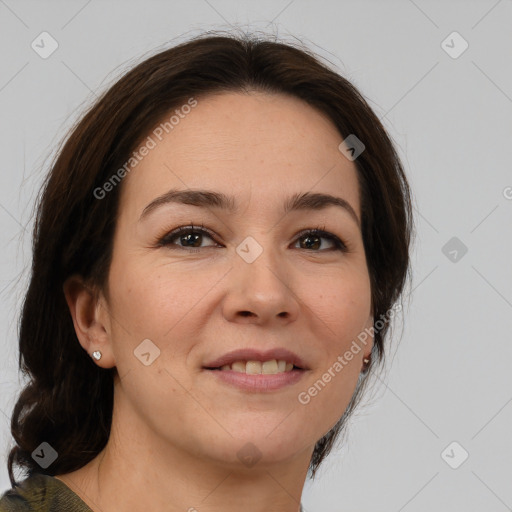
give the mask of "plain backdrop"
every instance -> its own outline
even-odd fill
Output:
[[[17,326],[19,310],[30,269],[33,202],[57,143],[95,95],[145,56],[207,30],[259,30],[292,42],[295,37],[328,61],[359,88],[383,122],[395,142],[413,189],[417,235],[412,255],[413,279],[408,289],[403,318],[389,340],[392,359],[369,399],[352,421],[346,440],[328,458],[315,480],[306,483],[302,499],[307,511],[369,512],[472,511],[501,512],[512,508],[512,382],[510,369],[512,314],[512,58],[512,0],[450,1],[404,0],[383,1],[285,0],[236,1],[232,0],[145,1],[46,1],[0,0],[0,348],[2,356],[0,384],[1,490],[10,488],[5,462],[10,444],[9,421],[15,393],[23,383],[17,374]],[[45,59],[31,45],[46,31],[59,47]]]

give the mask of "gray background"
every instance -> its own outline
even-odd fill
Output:
[[[226,0],[154,1],[40,1],[0,0],[0,146],[1,150],[0,197],[1,402],[0,425],[2,461],[7,455],[13,394],[23,382],[17,378],[17,325],[19,308],[28,277],[31,249],[32,205],[57,143],[86,104],[124,71],[157,47],[168,47],[206,29],[258,29],[292,41],[294,35],[334,65],[362,91],[395,140],[414,191],[417,237],[413,252],[413,280],[407,292],[404,321],[396,325],[388,367],[352,423],[346,442],[328,458],[315,481],[306,483],[302,499],[307,511],[474,511],[499,512],[512,509],[511,372],[512,245],[510,239],[512,220],[512,28],[512,0],[435,1],[419,0],[374,1],[280,0],[255,2]],[[30,46],[43,30],[49,32],[60,47],[44,60]],[[461,51],[461,39],[444,39],[456,30],[470,46],[457,59],[447,54]],[[0,489],[9,488],[6,465],[0,464]],[[450,466],[460,464],[463,448],[470,455],[456,470]],[[455,236],[455,245],[442,249]],[[445,451],[454,440],[458,445]],[[463,256],[461,242],[468,248]]]

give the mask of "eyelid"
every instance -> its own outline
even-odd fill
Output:
[[[168,240],[175,238],[181,233],[186,233],[194,232],[208,235],[219,247],[219,242],[217,242],[215,233],[201,224],[200,226],[194,225],[192,222],[188,225],[182,225],[168,232],[164,236],[157,238],[156,245],[162,247],[174,246],[174,248],[181,249],[190,252],[195,252],[210,247],[214,247],[213,245],[206,247],[183,247],[175,244],[171,244]],[[315,252],[319,253],[335,251],[345,252],[349,251],[345,240],[330,232],[325,230],[325,226],[319,226],[315,228],[306,228],[298,232],[294,238],[294,243],[304,236],[309,235],[313,235],[330,240],[334,244],[334,248],[325,250],[313,250],[303,249],[306,251],[314,253]]]
[[[327,231],[325,226],[321,226],[314,228],[307,228],[300,231],[295,237],[295,241],[306,235],[312,234],[317,236],[321,238],[326,238],[335,244],[334,250],[338,250],[342,252],[349,252],[348,246],[344,240],[338,236],[331,232]],[[326,252],[331,252],[328,250],[310,251],[319,253]]]
[[[166,241],[176,237],[181,233],[197,232],[204,235],[205,234],[209,236],[217,245],[218,243],[216,240],[214,232],[205,227],[204,224],[198,225],[194,225],[191,221],[190,225],[183,225],[176,228],[168,232],[161,237],[160,236],[155,243],[159,246],[165,247],[169,245],[173,245],[175,244],[166,243]],[[205,247],[201,248],[191,248],[181,247],[176,245],[177,248],[187,250],[192,250],[205,249]]]

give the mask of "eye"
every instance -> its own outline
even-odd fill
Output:
[[[190,226],[181,226],[168,233],[157,242],[157,246],[164,247],[188,250],[191,252],[198,252],[201,248],[214,247],[220,247],[220,244],[216,243],[212,233],[202,225],[200,227],[194,226],[192,222]],[[343,252],[349,251],[346,245],[340,238],[333,234],[325,231],[325,227],[304,230],[299,233],[296,244],[302,240],[305,242],[298,248],[313,252],[323,252],[337,250]],[[202,246],[201,243],[205,237],[215,242],[215,243],[208,246]],[[323,244],[322,239],[328,240],[331,246],[323,249],[319,250]],[[175,243],[178,240],[180,244]]]
[[[335,235],[326,231],[324,227],[320,228],[305,230],[300,233],[297,242],[304,240],[305,242],[301,248],[309,251],[313,250],[313,252],[322,252],[331,250],[338,250],[342,252],[347,252],[347,247],[341,239]],[[332,247],[318,251],[317,249],[322,245],[322,239],[326,239],[330,241]]]
[[[205,236],[213,241],[213,236],[202,224],[201,227],[196,227],[192,224],[189,226],[181,226],[167,234],[158,241],[158,245],[173,248],[186,249],[190,249],[195,253],[194,249],[199,250],[202,240]],[[183,245],[177,245],[174,240],[178,238]]]

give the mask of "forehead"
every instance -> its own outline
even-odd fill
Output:
[[[197,99],[196,107],[180,111],[180,107],[165,115],[158,131],[149,132],[152,148],[123,180],[121,207],[139,215],[149,201],[171,188],[195,188],[214,189],[239,197],[241,201],[251,196],[255,204],[266,207],[267,203],[296,192],[314,191],[340,195],[350,203],[359,215],[359,189],[355,165],[337,150],[342,138],[328,117],[301,100],[290,96],[257,92],[235,93],[216,94]],[[177,109],[180,115],[174,116],[172,125],[168,121]]]

